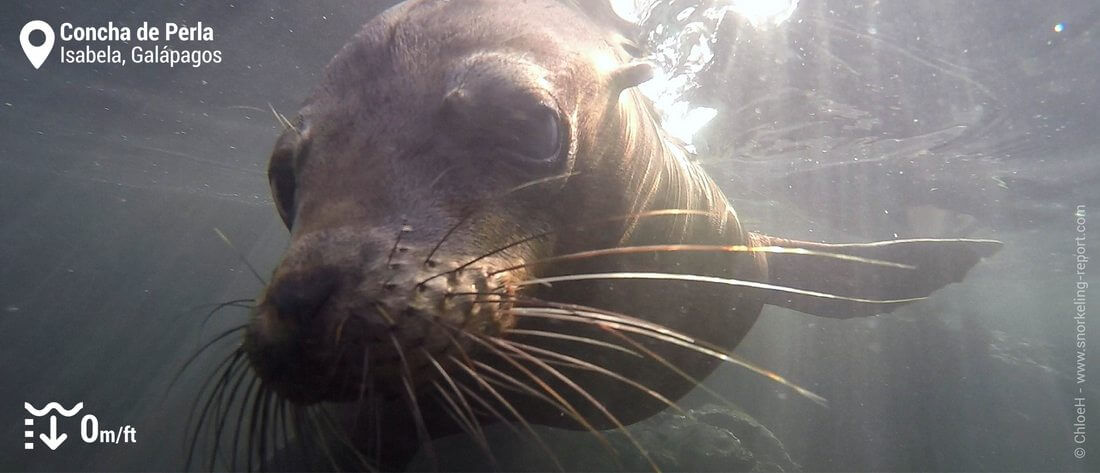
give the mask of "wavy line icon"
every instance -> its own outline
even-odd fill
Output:
[[[25,402],[24,405],[25,409],[31,414],[37,417],[43,416],[49,413],[50,411],[55,410],[61,415],[65,417],[71,417],[79,412],[83,407],[83,402],[77,403],[72,409],[66,410],[57,402],[51,402],[49,403],[41,409],[35,409],[29,402]]]

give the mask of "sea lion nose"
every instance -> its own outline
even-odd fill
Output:
[[[330,267],[324,267],[282,275],[272,282],[267,291],[265,298],[276,316],[283,322],[308,323],[321,308],[333,293],[341,275],[338,269]]]

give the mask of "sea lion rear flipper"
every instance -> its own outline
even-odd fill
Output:
[[[1000,249],[1003,243],[993,240],[957,239],[910,239],[857,244],[828,244],[784,239],[753,233],[751,237],[754,246],[809,250],[815,254],[758,252],[758,262],[767,268],[768,284],[841,297],[836,298],[801,293],[764,290],[764,302],[815,315],[833,318],[846,318],[887,313],[908,302],[925,297],[948,284],[961,281],[969,270],[983,258],[990,256]],[[823,253],[858,257],[864,260],[831,258]],[[897,263],[892,265],[881,262]]]

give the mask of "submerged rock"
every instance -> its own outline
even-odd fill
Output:
[[[627,428],[627,433],[616,431],[602,431],[606,444],[590,433],[538,427],[533,427],[565,471],[653,471],[650,460],[662,471],[782,472],[799,471],[800,467],[792,460],[781,442],[766,428],[744,412],[724,406],[708,405],[683,412],[668,411]],[[557,471],[555,460],[528,432],[496,424],[484,430],[492,450],[492,460],[487,456],[473,437],[465,435],[448,437],[433,443],[439,471]],[[410,467],[410,471],[436,471],[427,452],[422,450]],[[635,442],[649,455],[641,454]]]

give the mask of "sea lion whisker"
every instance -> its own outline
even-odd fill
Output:
[[[438,393],[444,400],[446,405],[441,406],[451,419],[468,435],[473,438],[475,442],[489,460],[495,470],[500,471],[499,464],[489,445],[489,442],[481,428],[480,423],[476,420],[476,416],[472,418],[467,416],[458,405],[458,404],[442,385],[433,380],[431,383]],[[462,393],[456,389],[455,392],[456,396]]]
[[[238,258],[248,269],[255,278],[259,281],[261,285],[265,287],[267,286],[267,282],[247,259],[244,254],[235,246],[225,233],[224,233],[219,229],[215,227],[214,230],[222,241],[228,245],[235,253]]]
[[[280,435],[282,439],[282,448],[286,449],[290,449],[292,444],[291,431],[290,425],[294,420],[294,407],[289,405],[289,402],[284,399],[280,399],[279,405],[280,429]],[[299,437],[294,438],[298,440],[295,444],[300,454],[302,441]]]
[[[432,380],[430,383],[436,394],[442,398],[445,403],[440,405],[444,412],[466,435],[473,437],[475,442],[482,448],[482,440],[464,412],[460,412],[460,409],[450,394],[445,392],[443,386],[439,384],[437,380]]]
[[[289,401],[280,396],[276,396],[275,410],[276,414],[276,424],[274,449],[277,451],[289,451],[291,447],[291,443],[290,430],[287,425],[290,423],[290,412],[288,412]]]
[[[453,355],[448,355],[449,360],[465,372],[484,389],[490,392],[534,438],[539,445],[555,464],[559,471],[564,471],[558,459],[518,410],[492,387],[490,381],[475,370],[476,363],[465,349],[451,333],[452,331],[465,332],[461,328],[455,327],[445,322],[424,316],[429,322],[444,328],[443,332],[450,341],[450,346],[455,348],[462,358],[461,361]],[[502,422],[514,431],[519,432],[499,412],[492,408],[490,404],[461,383],[451,381],[456,386],[473,397]],[[553,405],[555,403],[536,391],[532,390],[537,397],[542,397],[549,403]],[[429,355],[430,359],[437,362],[434,358]],[[471,409],[471,416],[476,416]]]
[[[247,371],[247,363],[243,351],[237,349],[227,359],[231,361],[227,364],[223,363],[219,367],[224,366],[219,376],[217,370],[211,379],[218,378],[198,418],[192,441],[187,463],[189,467],[192,460],[204,427],[207,423],[207,419],[211,419],[211,426],[214,430],[214,435],[208,469],[212,469],[220,453],[220,431],[225,419],[223,415],[226,392],[235,379],[241,379]],[[199,396],[205,391],[208,384],[204,384]],[[214,424],[214,419],[221,419]]]
[[[524,383],[515,377],[498,370],[480,360],[473,363],[487,373],[500,377],[501,381],[486,377],[482,378],[489,384],[494,384],[510,391],[521,393],[525,393],[543,401],[562,412],[566,413],[587,431],[593,435],[612,456],[613,460],[621,471],[622,467],[618,452],[603,433],[596,428],[553,388],[510,355],[494,347],[488,348],[503,360],[507,362],[530,378],[544,391],[542,392]]]
[[[574,363],[560,360],[545,356],[537,355],[531,355],[536,358],[550,365],[584,371],[591,372],[596,372],[596,370]]]
[[[199,357],[206,353],[206,351],[219,342],[230,336],[247,328],[247,325],[241,325],[241,326],[230,328],[203,345],[193,354],[188,358],[173,377],[166,389],[166,393],[171,390],[182,375]]]
[[[424,262],[425,265],[429,264],[434,256],[446,241],[452,236],[454,232],[458,230],[473,214],[472,212],[464,211],[462,217],[454,224],[449,228],[426,256]],[[429,279],[417,284],[420,285],[431,279]]]
[[[723,404],[734,409],[740,409],[724,396],[718,393],[665,358],[612,327],[605,324],[596,324],[600,329],[621,339],[653,359],[693,385],[702,390]],[[677,333],[662,326],[649,323],[643,320],[622,314],[601,310],[595,308],[530,299],[549,306],[574,311],[582,310],[587,311],[586,315],[633,325],[643,329],[649,329],[668,336],[676,336],[689,343],[696,343],[694,339]]]
[[[473,303],[485,303],[506,302],[514,299],[514,296],[509,295],[497,292],[453,292],[448,294],[449,296],[456,297],[480,297],[485,296],[490,298],[481,299],[481,298],[472,300]],[[507,290],[507,287],[503,287],[499,289],[503,291]]]
[[[398,354],[401,361],[402,371],[401,380],[405,389],[406,401],[412,411],[421,444],[426,445],[426,450],[434,470],[438,471],[438,459],[432,446],[425,422],[418,402],[412,382],[412,374],[403,348],[400,342],[391,330],[388,335],[392,342],[394,347]],[[393,324],[392,319],[389,319],[392,328]],[[385,310],[380,310],[381,313],[385,314]]]
[[[347,382],[355,376],[354,372],[342,369],[338,363],[331,363],[327,368],[327,379],[334,383]],[[332,359],[337,360],[343,359],[348,350],[354,347],[350,344],[341,344],[337,343],[332,353]]]
[[[730,253],[764,253],[791,254],[822,257],[875,265],[915,270],[915,266],[887,261],[838,253],[810,250],[802,248],[775,246],[722,245],[674,244],[665,245],[650,245],[619,247],[584,251],[539,259],[489,272],[489,276],[537,265],[577,260],[602,256],[650,253],[697,252]]]
[[[369,460],[360,453],[345,430],[338,425],[331,417],[328,411],[321,406],[318,406],[313,409],[311,416],[316,426],[321,429],[326,429],[329,434],[346,447],[354,454],[360,466],[369,471],[374,471],[378,469],[371,464]],[[331,466],[335,469],[339,469],[342,467],[333,454],[330,458]]]
[[[452,334],[451,332],[456,332],[468,337],[473,337],[474,335],[467,332],[462,328],[453,325],[441,320],[435,320],[426,316],[421,316],[430,322],[446,329],[442,332],[449,338],[451,344],[459,353],[465,362],[461,366],[471,369],[475,366],[481,366],[481,363],[473,359]],[[489,380],[489,378],[485,378],[475,372],[472,374],[480,380]],[[531,390],[531,395],[542,396],[537,391]],[[498,351],[494,353],[501,357],[506,356]],[[564,411],[568,409],[559,406],[559,409]],[[548,402],[555,403],[548,398],[544,398]],[[514,381],[518,383],[518,381],[511,377],[510,381]],[[525,389],[532,389],[527,386],[521,386]],[[494,370],[494,374],[502,374]],[[515,389],[507,387],[510,391]],[[449,358],[453,359],[453,355]]]
[[[711,215],[712,212],[684,209],[662,209],[642,212],[636,212],[624,215],[607,218],[591,220],[569,227],[573,230],[582,230],[595,224],[616,222],[632,218],[640,219],[654,217],[690,215]],[[489,251],[451,270],[440,272],[421,281],[416,285],[422,285],[434,279],[447,274],[461,271],[486,258],[526,243],[553,235],[562,230],[550,230],[531,235],[517,240]]]
[[[551,366],[552,361],[540,359],[527,351],[534,351],[588,369],[592,370],[624,382],[661,401],[667,405],[679,411],[679,407],[657,392],[633,380],[594,364],[552,351],[496,337],[480,336],[463,331],[459,332],[470,337],[526,373],[535,381],[545,386],[544,382],[539,377],[533,375],[508,354],[494,348],[486,342],[495,343],[534,363],[553,375],[583,396],[615,424],[649,462],[656,472],[660,469],[648,454],[609,410],[593,396],[566,376]],[[504,375],[512,380],[518,386],[529,388],[514,378]],[[441,326],[448,327],[447,324],[429,319]],[[557,396],[561,402],[567,404],[564,399]],[[625,317],[620,319],[628,322]],[[628,350],[627,352],[640,356]]]
[[[453,345],[464,357],[468,366],[478,366],[504,379],[522,389],[522,391],[540,398],[563,411],[577,414],[576,420],[583,425],[588,425],[575,409],[562,398],[539,378],[521,365],[511,356],[490,344],[482,337],[448,323],[420,315],[430,322],[446,329],[443,333],[447,335]],[[516,378],[497,370],[481,362],[473,360],[462,346],[449,332],[456,332],[469,338],[481,345],[497,356],[511,364],[526,374],[542,387],[551,391],[560,402],[546,397],[533,388],[524,384]],[[478,378],[486,380],[492,382],[490,378]],[[595,429],[590,429],[595,433]]]
[[[615,272],[609,273],[577,274],[536,278],[512,283],[516,286],[522,286],[540,284],[552,284],[556,282],[617,279],[626,280],[655,280],[697,282],[767,290],[826,299],[882,305],[892,305],[908,303],[926,299],[926,297],[920,297],[897,299],[868,299],[845,296],[745,280],[689,274],[651,272]]]
[[[343,328],[352,316],[352,314],[348,313],[343,316],[340,321],[336,326],[334,332],[334,345],[341,346],[340,341],[342,337]]]
[[[551,350],[497,337],[496,340],[513,346],[519,349],[551,357],[577,365],[605,375],[625,383],[637,389],[659,401],[665,404],[679,413],[684,414],[685,412],[673,402],[656,391],[624,376],[599,365],[557,352]]]
[[[249,378],[249,370],[243,365],[234,375],[235,382],[228,392],[223,391],[222,395],[219,399],[219,404],[218,408],[215,412],[215,416],[219,421],[215,428],[214,439],[216,443],[215,448],[215,454],[220,453],[222,436],[228,425],[230,409],[235,400],[237,400],[237,392],[243,384],[245,380]],[[234,441],[232,455],[232,460],[226,458],[227,464],[231,469],[235,467],[236,449],[236,441]],[[213,455],[211,459],[208,470],[213,470],[217,459],[217,455]],[[242,406],[247,400],[247,391],[246,397],[241,400]]]
[[[468,415],[470,419],[476,418],[476,414],[466,400],[461,395],[457,387],[457,383],[450,374],[434,356],[427,350],[421,347],[420,350],[424,356],[428,359],[430,363],[442,377],[461,402],[463,409]],[[480,431],[480,425],[478,425],[478,430]]]
[[[380,403],[377,399],[371,396],[370,400],[372,415],[374,422],[374,426],[372,430],[374,437],[373,453],[376,459],[382,450],[382,432],[381,423],[382,413],[379,407]]]
[[[235,468],[234,463],[227,456],[222,449],[222,437],[228,427],[230,418],[230,409],[233,403],[238,400],[237,395],[237,391],[246,379],[249,379],[249,371],[246,364],[242,363],[234,370],[233,378],[235,381],[232,388],[228,391],[223,390],[219,395],[215,417],[219,422],[215,430],[215,456],[212,456],[210,465],[212,469],[219,457],[228,468]],[[241,401],[243,404],[247,399],[247,395]],[[235,456],[235,447],[232,453]]]
[[[437,185],[441,182],[443,177],[445,176],[453,170],[459,166],[457,165],[452,165],[443,169],[431,182],[428,187],[430,189],[435,189]]]
[[[583,418],[579,417],[579,413],[541,379],[520,364],[511,356],[491,344],[483,337],[440,320],[435,320],[422,315],[426,319],[435,324],[446,329],[444,333],[450,338],[452,343],[469,362],[473,362],[475,366],[480,366],[496,375],[506,379],[526,391],[540,397],[554,405],[560,410],[578,414],[576,420],[583,425],[590,426]],[[473,360],[467,355],[461,344],[447,332],[453,331],[469,338],[523,372],[535,382],[545,389],[549,389],[548,393],[554,396],[560,403],[541,396],[538,391],[524,384],[517,379],[493,368],[481,362]],[[594,433],[596,429],[591,429]]]
[[[261,382],[260,388],[262,393],[262,405],[260,409],[260,419],[257,432],[259,438],[256,452],[257,464],[261,470],[267,461],[268,454],[268,450],[271,446],[270,439],[272,435],[272,425],[274,393]]]
[[[388,323],[387,328],[391,330],[395,329],[397,326],[395,319],[391,316],[382,304],[377,301],[374,305],[376,309],[378,314]],[[400,352],[400,348],[398,351]]]
[[[604,326],[600,326],[601,329],[625,341],[646,354],[668,369],[689,382],[698,389],[700,389],[725,406],[734,410],[739,410],[741,409],[725,396],[715,391],[709,387],[700,380],[692,376],[657,353],[626,335],[610,327]]]
[[[323,429],[316,417],[316,406],[305,406],[299,412],[301,420],[298,432],[302,438],[311,440],[310,444],[318,446],[328,463],[334,469],[338,468],[338,463],[329,443],[327,430]],[[312,449],[306,448],[307,452]]]
[[[568,386],[583,397],[617,427],[620,432],[625,436],[650,464],[654,471],[659,473],[660,469],[645,449],[606,406],[568,376],[524,350],[517,347],[510,342],[494,337],[486,340],[497,344],[515,353],[521,357],[530,361],[550,374]]]
[[[468,375],[484,389],[490,393],[512,416],[515,420],[521,424],[524,428],[534,439],[539,446],[551,459],[555,464],[559,471],[565,471],[559,459],[549,447],[544,440],[532,427],[523,415],[481,375],[476,372],[473,368],[463,363],[452,355],[449,355],[450,360],[457,366],[464,370]],[[459,386],[469,394],[476,399],[480,399],[471,389],[460,384]],[[481,403],[491,412],[495,412],[486,400],[481,399]],[[504,421],[505,424],[512,427],[510,422]],[[497,416],[503,420],[503,416],[499,414]]]
[[[286,407],[287,401],[277,396],[276,395],[273,408],[274,414],[273,449],[288,449],[290,441],[287,429]]]
[[[457,383],[456,385],[464,397],[468,397],[476,402],[480,408],[489,413],[504,426],[518,436],[522,436],[522,432],[514,425],[486,400],[471,389],[466,386]]]
[[[530,180],[525,183],[515,186],[492,198],[493,199],[499,199],[510,195],[516,192],[530,188],[539,185],[569,178],[581,173],[578,171],[570,171],[559,174]]]
[[[241,299],[239,300],[229,301],[217,304],[206,314],[200,327],[200,335],[214,315],[222,310],[230,307],[235,308],[249,309],[250,310],[255,308],[255,306],[244,304],[244,302],[255,301],[251,299]]]
[[[308,406],[292,405],[290,412],[291,422],[295,439],[300,439],[296,443],[298,452],[304,456],[313,455],[316,450],[311,447],[315,444],[320,447],[320,451],[327,455],[328,445],[318,436],[323,436],[324,432],[318,432],[316,436],[311,434],[315,429]],[[331,464],[334,463],[331,456],[327,456]]]
[[[306,432],[310,428],[307,409],[301,406],[295,405],[290,405],[288,414],[290,419],[289,426],[291,427],[294,438],[298,440],[296,444],[298,452],[304,456],[312,454],[313,450],[308,446],[315,439]]]
[[[530,306],[523,306],[518,308],[535,309],[557,309],[575,315],[592,317],[597,319],[630,325],[655,332],[667,336],[678,338],[689,343],[696,343],[694,338],[659,324],[625,314],[605,310],[593,307],[553,302],[530,297],[522,297],[517,300],[526,304],[535,304]]]
[[[645,358],[640,354],[627,348],[611,343],[587,337],[577,336],[560,333],[536,330],[520,329],[509,329],[507,335],[521,335],[550,338],[573,341],[607,348],[622,352],[640,358]]]
[[[500,371],[495,370],[489,365],[480,361],[475,361],[474,366],[484,371],[483,377],[487,382],[507,391],[512,393],[529,395],[541,400],[561,411],[566,412],[570,412],[569,408],[534,388],[523,383],[523,381],[515,377]],[[497,376],[495,378],[489,376],[489,375]],[[499,355],[502,357],[508,355]]]
[[[262,470],[264,465],[268,463],[268,458],[269,448],[272,452],[277,446],[277,409],[278,402],[276,393],[265,386],[265,393],[267,399],[263,410],[264,414],[260,429],[261,434],[258,454],[259,458],[259,464]]]
[[[430,354],[426,349],[421,348],[422,352],[441,375],[455,394],[468,416],[473,428],[474,426],[478,434],[485,443],[486,447],[486,453],[492,458],[492,452],[488,450],[488,443],[481,425],[477,418],[476,414],[457,386],[457,383],[450,374],[435,357]],[[495,457],[493,461],[495,465]]]
[[[575,310],[523,308],[513,308],[509,311],[515,315],[523,317],[538,317],[559,320],[569,320],[591,324],[603,328],[612,328],[634,333],[658,340],[668,342],[729,363],[742,367],[779,383],[797,392],[801,395],[823,406],[827,405],[827,401],[820,396],[790,381],[776,373],[758,366],[726,352],[720,348],[699,340],[684,336],[676,337],[631,324],[624,324],[609,320],[602,314],[588,314],[583,311]]]
[[[286,447],[289,448],[293,444],[296,453],[302,456],[306,456],[310,450],[305,447],[310,438],[304,435],[305,426],[303,408],[294,404],[284,403],[284,408],[285,412],[284,417],[285,421],[284,426],[284,437],[286,440]],[[292,438],[297,441],[291,443]]]
[[[443,236],[433,247],[425,259],[423,263],[428,264],[444,243],[484,205],[520,191],[545,183],[552,182],[570,177],[577,173],[572,172],[569,172],[561,174],[532,180],[509,189],[501,193],[472,202],[463,209],[462,216]]]
[[[443,399],[444,403],[440,406],[449,417],[462,429],[464,433],[474,438],[474,440],[481,448],[485,448],[485,444],[483,444],[483,439],[480,435],[478,430],[471,422],[466,412],[463,411],[455,400],[436,379],[429,382],[435,390],[437,395]]]
[[[362,412],[363,407],[363,403],[366,399],[369,390],[368,381],[369,368],[371,359],[369,355],[369,347],[364,347],[363,350],[362,367],[360,371],[359,390],[356,403],[356,412]],[[359,419],[357,416],[355,426]]]
[[[254,307],[254,305],[244,304],[248,302],[255,302],[255,300],[251,298],[244,298],[224,302],[203,304],[197,305],[181,311],[179,313],[172,315],[173,321],[190,314],[195,311],[203,310],[208,308],[213,309],[205,315],[208,318],[219,310],[227,307],[246,308],[250,309]]]
[[[303,435],[302,409],[298,406],[291,404],[288,402],[284,402],[284,431],[284,436],[288,448],[293,445],[299,454],[305,456],[305,444],[307,441]],[[292,443],[291,439],[296,440]]]
[[[271,452],[271,456],[274,457],[276,452],[285,447],[280,436],[282,432],[282,416],[281,407],[283,403],[281,399],[273,389],[269,391],[272,393],[270,404],[270,413],[269,420],[270,424],[267,430],[270,436],[270,443],[269,448]],[[265,463],[261,462],[261,467]]]
[[[514,357],[506,353],[489,341],[480,336],[466,332],[461,332],[520,371],[540,387],[545,394],[553,398],[552,404],[563,412],[568,412],[573,419],[590,432],[614,455],[618,462],[618,453],[603,434],[597,429],[574,407],[559,393],[544,380],[521,363]],[[515,378],[477,360],[476,365],[489,372],[508,380],[525,391],[538,393],[538,391]]]
[[[374,423],[373,429],[374,435],[374,452],[377,456],[382,448],[381,420],[382,414],[379,408],[380,402],[375,393],[375,382],[373,378],[368,378],[367,390],[368,394],[368,399]]]
[[[244,353],[236,349],[217,365],[212,373],[200,387],[194,402],[184,432],[191,432],[187,458],[185,464],[185,469],[190,469],[203,427],[206,423],[210,409],[218,397],[217,393],[224,389],[225,380],[232,372],[232,367],[243,358]],[[206,397],[206,401],[196,417],[195,412],[203,398],[203,395],[216,379],[220,380],[214,384],[210,395]],[[194,431],[190,429],[194,422]]]
[[[310,407],[305,409],[302,417],[306,419],[315,434],[320,437],[317,441],[313,443],[320,447],[333,470],[340,469],[340,464],[329,445],[328,437],[334,433],[332,429],[322,425],[318,418],[318,407]]]
[[[256,392],[253,398],[251,413],[249,420],[249,429],[247,438],[246,461],[246,469],[249,471],[254,471],[253,464],[253,458],[261,453],[257,448],[257,436],[263,437],[262,425],[264,421],[264,410],[266,406],[267,398],[266,390],[263,385],[262,381],[258,381]],[[263,458],[260,455],[256,462],[262,462]]]
[[[251,381],[249,382],[236,417],[236,425],[233,436],[231,461],[229,465],[230,469],[237,469],[238,461],[238,456],[240,452],[240,441],[246,418],[246,413],[250,405],[255,404],[255,398],[253,394],[258,382],[259,377],[251,377]],[[250,450],[247,455],[251,456]]]
[[[544,380],[514,358],[488,342],[477,337],[477,341],[500,358],[513,366],[529,378],[542,389],[542,393],[524,383],[515,377],[507,374],[481,361],[475,361],[475,365],[483,370],[507,381],[513,385],[548,402],[556,408],[567,413],[576,421],[588,431],[594,434],[597,438],[609,451],[617,453],[605,436],[597,429],[575,408],[559,393]]]
[[[260,423],[263,422],[263,411],[266,391],[263,380],[258,376],[252,376],[255,380],[256,386],[252,393],[251,400],[251,406],[249,409],[249,420],[248,431],[246,431],[243,443],[245,448],[244,453],[244,461],[245,469],[249,471],[254,471],[253,462],[257,454],[256,444],[257,440],[257,436],[260,432]]]
[[[301,131],[290,122],[285,116],[278,112],[272,104],[268,103],[269,108],[278,123],[283,127],[284,131],[290,131],[294,132],[297,136],[301,137]]]
[[[295,411],[295,418],[301,420],[296,423],[296,430],[299,437],[310,441],[310,445],[319,447],[329,465],[333,469],[339,469],[339,462],[330,444],[329,437],[333,434],[332,429],[326,428],[318,418],[321,408],[316,405],[297,407]],[[308,446],[303,446],[302,449],[306,454],[313,454],[313,449]]]

